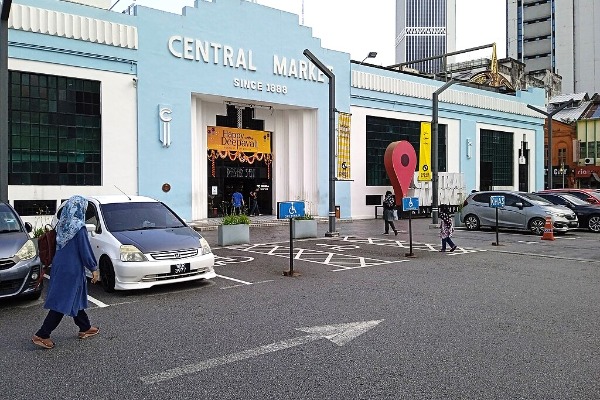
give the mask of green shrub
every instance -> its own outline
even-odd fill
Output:
[[[46,232],[44,228],[42,227],[38,227],[33,230],[33,236],[34,238],[38,238],[44,234]]]
[[[239,215],[228,215],[223,217],[222,221],[222,225],[231,225],[244,224],[249,225],[251,221],[250,222],[250,218],[246,215],[243,214]]]

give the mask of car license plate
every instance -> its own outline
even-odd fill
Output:
[[[190,264],[188,263],[183,263],[181,264],[177,264],[171,265],[171,274],[180,274],[189,273],[190,271]]]

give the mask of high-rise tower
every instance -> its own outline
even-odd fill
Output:
[[[456,50],[456,0],[396,0],[396,64],[444,54]],[[409,66],[424,72],[433,73],[443,71],[443,58],[415,64]]]
[[[600,22],[600,1],[593,0],[507,0],[507,52],[509,56],[526,64],[526,72],[533,72],[547,70],[562,76],[562,93],[600,92]]]

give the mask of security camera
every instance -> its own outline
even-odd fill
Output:
[[[136,83],[138,82],[138,78],[137,77],[133,77],[133,82]]]

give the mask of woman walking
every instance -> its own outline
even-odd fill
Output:
[[[440,207],[440,212],[439,216],[440,220],[439,227],[440,225],[440,236],[442,243],[441,252],[446,252],[446,246],[449,245],[450,247],[450,252],[455,251],[457,247],[452,240],[451,237],[454,231],[453,223],[447,206],[442,204]]]
[[[45,349],[52,349],[56,344],[49,338],[52,332],[60,323],[64,315],[68,315],[74,318],[74,322],[79,328],[78,338],[83,339],[99,334],[99,328],[91,325],[85,310],[87,306],[87,286],[85,270],[86,268],[92,272],[92,283],[97,282],[99,277],[96,260],[89,241],[85,223],[85,215],[87,207],[87,200],[80,196],[74,196],[68,199],[62,210],[56,229],[56,252],[52,262],[51,278],[44,308],[50,309],[41,327],[32,338],[33,343]]]
[[[389,227],[391,227],[395,234],[398,235],[398,230],[395,228],[394,221],[395,199],[391,191],[386,191],[386,193],[383,202],[383,216],[385,223],[385,228],[384,233],[385,235],[389,234]]]

